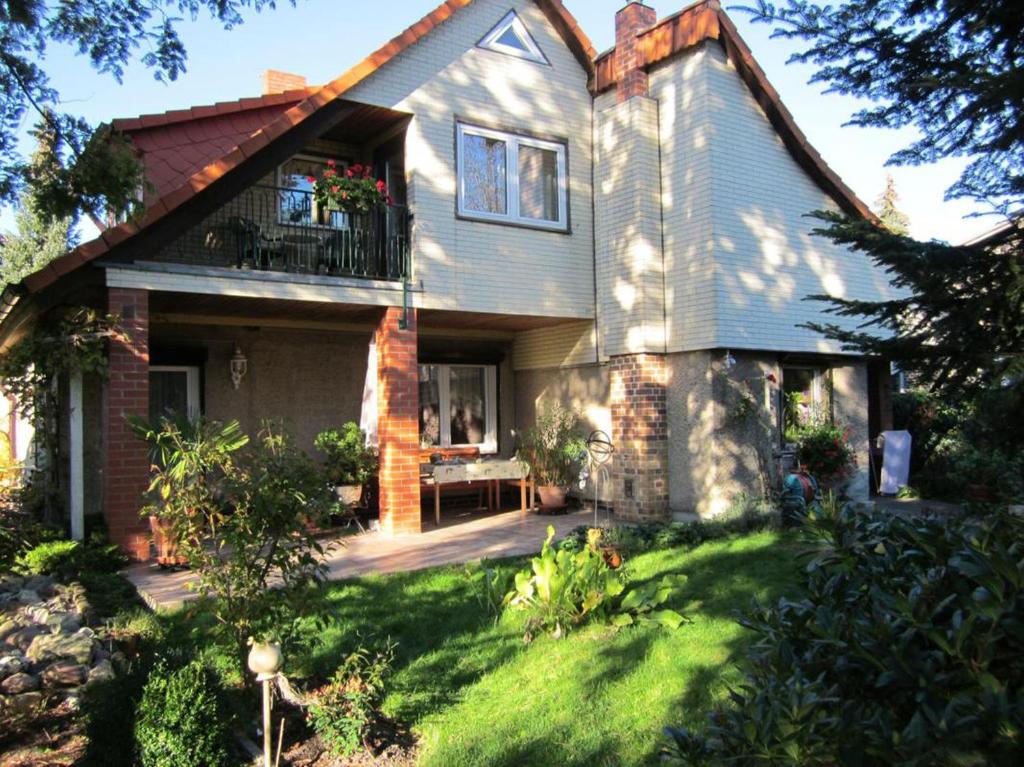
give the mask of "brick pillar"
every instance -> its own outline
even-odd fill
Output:
[[[612,357],[610,361],[612,436],[615,447],[612,471],[615,513],[617,517],[632,520],[667,519],[669,511],[667,401],[668,366],[664,356],[652,354],[633,354]]]
[[[632,2],[617,12],[615,18],[616,45],[614,54],[615,62],[617,101],[622,102],[636,96],[646,96],[648,92],[648,74],[642,67],[638,33],[655,24],[657,20],[656,10],[638,2]]]
[[[108,311],[120,317],[124,334],[111,338],[109,346],[109,376],[107,386],[105,425],[104,508],[111,540],[135,560],[149,559],[149,537],[146,522],[139,515],[149,477],[149,461],[146,445],[132,434],[125,420],[130,415],[148,417],[149,399],[149,319],[148,294],[145,290],[110,288],[108,292]]]
[[[419,470],[419,417],[416,313],[414,309],[408,309],[408,328],[403,330],[398,327],[403,313],[401,307],[389,307],[380,321],[375,336],[377,354],[378,398],[378,440],[380,453],[379,498],[381,529],[386,534],[420,533],[421,529]]]

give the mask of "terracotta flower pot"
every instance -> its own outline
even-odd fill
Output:
[[[611,569],[618,569],[622,563],[622,557],[620,552],[614,546],[601,546],[601,552],[605,562]]]
[[[337,485],[334,489],[339,500],[343,503],[350,506],[358,505],[362,494],[362,485]]]
[[[541,501],[541,506],[547,509],[560,509],[566,507],[566,491],[564,487],[550,485],[544,486],[539,485],[536,489]]]

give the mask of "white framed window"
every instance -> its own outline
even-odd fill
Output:
[[[792,434],[805,425],[832,422],[832,392],[830,372],[827,368],[808,365],[785,365],[782,369],[782,394],[783,398],[782,417],[783,435]]]
[[[515,11],[510,11],[496,26],[481,39],[477,46],[485,49],[543,64],[549,63],[541,50]]]
[[[154,365],[149,367],[149,415],[152,422],[171,413],[183,414],[193,420],[200,416],[200,372],[198,366]]]
[[[421,446],[425,448],[476,447],[483,453],[497,452],[497,414],[496,387],[497,371],[495,365],[441,364],[421,364],[419,368],[420,432]]]
[[[313,183],[309,179],[317,179],[328,166],[327,158],[308,155],[295,155],[277,168],[278,204],[277,202],[278,224],[310,227],[308,226],[321,226],[337,229],[348,229],[348,214],[340,211],[318,211],[313,196]],[[338,173],[343,173],[348,166],[348,162],[338,161],[335,166]]]
[[[568,227],[567,174],[566,144],[459,123],[457,124],[458,213],[465,217],[489,221],[519,224],[565,231]]]

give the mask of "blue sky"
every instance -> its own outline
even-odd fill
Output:
[[[311,84],[326,83],[436,6],[440,0],[298,0],[295,8],[280,0],[278,9],[248,15],[244,24],[228,33],[204,16],[181,27],[189,58],[188,71],[176,82],[164,84],[154,81],[151,73],[139,64],[129,69],[122,85],[91,70],[86,60],[65,49],[51,49],[46,65],[69,110],[81,114],[93,123],[259,94],[263,69],[274,68],[305,75]],[[741,34],[813,145],[854,191],[871,206],[884,186],[887,172],[894,175],[903,210],[911,217],[913,236],[959,242],[996,224],[994,217],[963,218],[978,209],[968,201],[944,202],[943,191],[956,179],[964,163],[954,160],[918,168],[884,168],[885,158],[914,139],[913,130],[888,131],[841,126],[858,105],[849,97],[820,94],[821,87],[806,84],[813,69],[784,63],[793,47],[784,40],[770,40],[768,27],[750,24],[747,16],[738,10],[729,10]],[[612,46],[614,37],[614,14],[625,0],[563,0],[599,51]],[[648,0],[662,18],[687,5],[687,0]],[[11,227],[10,210],[0,214],[0,230]]]

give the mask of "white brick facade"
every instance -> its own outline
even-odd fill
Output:
[[[413,113],[407,135],[406,156],[410,203],[415,219],[413,262],[416,282],[422,281],[423,294],[416,299],[420,307],[592,319],[594,302],[591,182],[591,101],[585,71],[537,5],[530,0],[477,0],[347,93],[345,98]],[[458,219],[455,215],[455,120],[568,141],[570,234],[556,233]],[[548,59],[549,66],[478,48],[477,43],[513,8]]]

